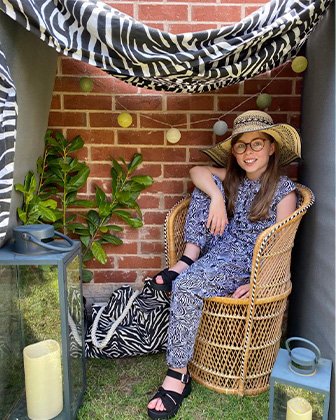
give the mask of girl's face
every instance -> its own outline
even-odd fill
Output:
[[[274,143],[270,141],[269,137],[264,133],[257,131],[246,133],[241,135],[232,148],[232,153],[235,157],[239,166],[245,171],[248,178],[254,180],[258,179],[267,168],[270,156],[275,152],[275,148]],[[243,151],[245,146],[241,143],[247,144],[245,151]],[[250,142],[253,142],[252,147],[251,146]]]

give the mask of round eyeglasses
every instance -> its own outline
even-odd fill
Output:
[[[248,147],[249,145],[252,150],[257,152],[262,150],[264,147],[265,143],[268,139],[257,138],[248,143],[241,142],[239,141],[235,143],[232,147],[233,151],[238,154],[243,154],[247,149],[247,145]]]

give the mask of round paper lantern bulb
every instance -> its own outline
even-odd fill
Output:
[[[119,114],[117,119],[118,123],[121,127],[125,128],[129,127],[132,123],[132,117],[130,114],[126,112],[123,112]]]
[[[80,80],[80,89],[84,92],[91,92],[93,89],[93,80],[91,78],[87,77],[81,77]]]
[[[180,130],[179,130],[175,128],[171,128],[167,131],[166,136],[166,138],[168,142],[173,144],[177,143],[180,139],[181,138],[181,134]]]
[[[302,56],[298,56],[293,59],[291,66],[292,70],[296,73],[300,73],[304,71],[305,71],[308,65],[308,61],[306,57]]]
[[[213,127],[213,130],[216,135],[220,136],[224,135],[227,131],[228,130],[228,126],[226,122],[220,120],[216,122]]]
[[[272,96],[266,93],[261,93],[263,94],[259,94],[256,100],[256,104],[258,108],[262,110],[269,107],[271,104],[272,100]]]

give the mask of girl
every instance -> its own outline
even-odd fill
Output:
[[[168,334],[167,358],[168,370],[162,386],[148,404],[148,416],[154,419],[166,419],[175,416],[183,400],[191,391],[191,380],[186,366],[192,357],[195,339],[201,315],[203,298],[230,295],[235,298],[246,298],[249,294],[249,281],[253,250],[258,235],[268,227],[290,215],[296,208],[295,185],[289,178],[279,175],[279,167],[286,164],[300,156],[300,137],[294,128],[286,124],[274,124],[270,116],[263,111],[248,111],[237,117],[234,122],[232,136],[212,148],[204,151],[222,168],[208,167],[193,167],[189,173],[195,186],[185,225],[185,237],[186,245],[184,254],[176,265],[157,274],[152,280],[152,287],[161,290],[172,290],[171,310]]]

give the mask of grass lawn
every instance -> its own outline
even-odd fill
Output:
[[[100,420],[105,419],[114,420],[148,419],[146,406],[149,399],[156,391],[157,387],[160,386],[166,372],[165,356],[162,354],[110,360],[92,359],[87,360],[87,389],[82,406],[78,414],[78,420]],[[252,397],[242,397],[219,394],[193,382],[193,390],[191,395],[185,400],[175,420],[218,420],[222,419],[229,420],[266,420],[268,416],[268,392]]]

